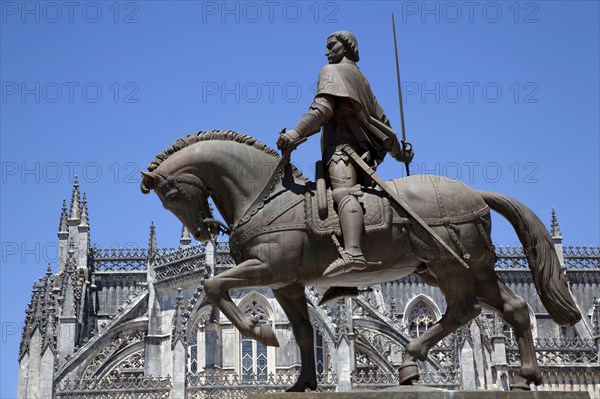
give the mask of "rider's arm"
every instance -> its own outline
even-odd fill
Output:
[[[380,121],[386,125],[391,128],[391,124],[383,109],[377,101],[375,97],[374,96],[375,107],[375,111]]]
[[[327,95],[318,95],[314,100],[307,113],[303,115],[294,130],[297,132],[300,137],[307,137],[318,132],[322,126],[333,116],[333,112],[334,106],[332,97]]]

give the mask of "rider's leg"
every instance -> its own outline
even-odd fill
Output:
[[[333,276],[355,270],[361,270],[367,267],[367,263],[362,252],[361,243],[364,227],[364,219],[362,207],[357,198],[363,195],[359,185],[356,170],[347,157],[339,156],[334,156],[328,166],[329,177],[333,188],[333,199],[338,208],[338,211],[344,244],[344,250],[347,256],[345,258],[340,258],[333,262],[323,274],[327,276]]]

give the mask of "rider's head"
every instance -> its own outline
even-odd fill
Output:
[[[342,43],[345,51],[345,56],[350,60],[355,62],[359,62],[359,57],[358,46],[356,38],[351,32],[347,31],[337,31],[328,36],[328,41],[333,38]]]

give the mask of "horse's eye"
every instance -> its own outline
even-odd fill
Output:
[[[178,191],[175,189],[171,189],[165,194],[165,198],[169,203],[173,203],[177,201],[178,197]]]

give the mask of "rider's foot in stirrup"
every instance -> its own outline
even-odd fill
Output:
[[[346,254],[346,256],[338,258],[333,262],[328,267],[323,274],[323,277],[332,277],[343,274],[353,271],[360,270],[364,270],[368,265],[368,263],[362,254],[354,255]]]

